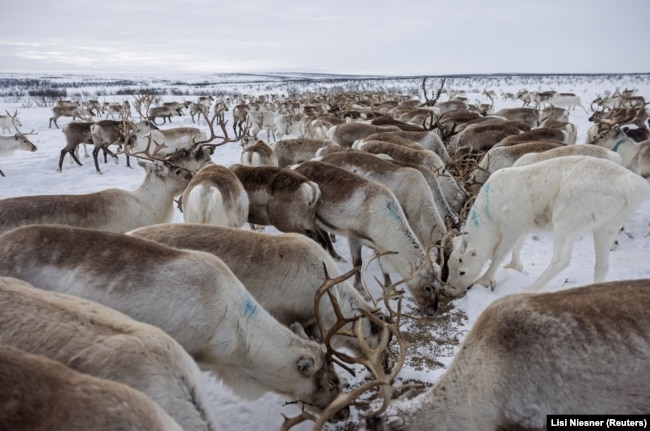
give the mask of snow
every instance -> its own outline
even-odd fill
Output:
[[[60,151],[66,142],[60,130],[48,127],[51,108],[34,106],[26,100],[13,97],[0,98],[0,112],[18,110],[23,131],[33,130],[38,133],[30,139],[39,147],[36,153],[17,152],[0,160],[0,168],[7,177],[0,177],[0,198],[41,194],[82,194],[115,187],[134,191],[143,179],[143,170],[136,166],[129,170],[121,157],[119,164],[101,164],[103,175],[96,174],[91,158],[81,158],[83,166],[72,164],[67,156],[61,173],[56,172]],[[637,88],[638,94],[650,99],[650,79],[649,75],[575,76],[468,77],[447,80],[449,88],[468,90],[470,98],[481,99],[482,89],[495,89],[498,95],[503,91],[515,92],[524,88],[531,90],[550,89],[575,92],[586,106],[598,95],[620,88]],[[503,268],[496,273],[496,288],[492,291],[476,285],[465,297],[453,301],[454,307],[468,316],[457,328],[460,339],[488,304],[501,297],[521,292],[544,270],[550,259],[552,248],[551,233],[545,233],[529,237],[522,252],[523,273]],[[267,394],[256,401],[243,401],[236,398],[211,373],[205,372],[205,380],[212,406],[223,430],[271,430],[280,428],[283,414],[295,416],[301,411],[295,404],[285,405],[288,400],[275,394]],[[646,200],[628,219],[624,232],[618,235],[619,246],[610,253],[610,269],[606,280],[650,278],[650,200]],[[544,288],[545,292],[590,284],[593,279],[593,245],[591,236],[585,235],[575,243],[571,265]],[[418,369],[410,365],[403,368],[399,375],[400,380],[414,379],[432,383],[438,380],[458,349],[457,345],[445,346],[421,346],[410,355],[436,351],[440,355],[431,359],[445,366],[434,369]],[[212,160],[225,166],[239,162],[240,146],[235,143],[217,148]],[[589,126],[588,113],[578,109],[571,112],[570,119],[578,128],[578,143],[583,144]],[[230,83],[245,81],[236,77],[179,75],[165,82],[199,82],[208,79],[212,82],[221,79]],[[374,80],[372,85],[390,88],[408,82],[410,92],[416,87],[417,79],[400,81]],[[277,87],[247,86],[245,91],[261,95],[267,88],[287,90],[285,83]],[[195,126],[189,116],[173,118],[173,126]],[[346,241],[341,238],[335,245],[339,254],[349,259]],[[283,81],[280,76],[247,76],[247,80]],[[521,106],[521,102],[497,100],[496,108]],[[380,275],[376,265],[371,265],[369,277]],[[292,84],[299,90],[314,89],[308,84]],[[192,96],[177,97],[167,96],[168,100],[193,100]],[[295,426],[296,430],[312,429],[309,422]],[[104,100],[124,100],[128,96],[115,96],[110,94]],[[364,376],[363,371],[358,378],[346,377],[352,385]],[[341,271],[350,270],[350,263],[340,263]],[[181,214],[176,210],[173,221],[182,222]],[[315,79],[320,78],[295,75],[287,78]],[[86,80],[101,81],[101,77],[84,76]],[[153,76],[145,81],[164,82]],[[59,125],[67,123],[70,119],[60,118]],[[350,421],[358,421],[358,415],[353,415]],[[231,93],[242,90],[230,87]],[[326,84],[314,83],[323,89]],[[340,423],[335,426],[341,428],[346,425]],[[209,87],[198,90],[209,92]]]

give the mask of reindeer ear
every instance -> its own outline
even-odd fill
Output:
[[[308,377],[312,374],[312,369],[314,366],[315,362],[313,358],[308,356],[301,356],[297,362],[297,367],[300,372],[304,375]]]
[[[300,337],[305,339],[309,339],[309,338],[303,326],[298,322],[293,322],[289,327],[292,332]]]

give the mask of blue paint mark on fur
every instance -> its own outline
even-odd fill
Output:
[[[390,215],[394,218],[398,220],[402,220],[402,218],[399,210],[400,208],[396,206],[394,201],[389,201],[387,205],[387,208]]]
[[[258,306],[255,304],[250,296],[246,296],[243,306],[244,317],[251,317],[258,313]]]
[[[490,211],[490,194],[491,184],[487,181],[482,187],[481,192],[483,193],[485,200],[484,210],[487,217],[491,222],[493,220],[492,219]]]
[[[471,220],[475,227],[480,227],[480,225],[477,212],[473,209],[472,209],[470,213],[470,216]]]

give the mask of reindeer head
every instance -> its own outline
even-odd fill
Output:
[[[461,296],[470,288],[478,276],[485,261],[479,258],[477,250],[469,246],[465,237],[461,235],[456,237],[452,240],[453,246],[453,250],[448,260],[449,274],[444,293],[449,296]]]

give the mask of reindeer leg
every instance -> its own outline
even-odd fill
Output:
[[[546,269],[533,283],[526,291],[533,292],[538,291],[543,287],[554,277],[567,267],[570,262],[573,245],[575,241],[575,234],[571,234],[562,229],[556,229],[554,232],[553,255],[550,264]]]

